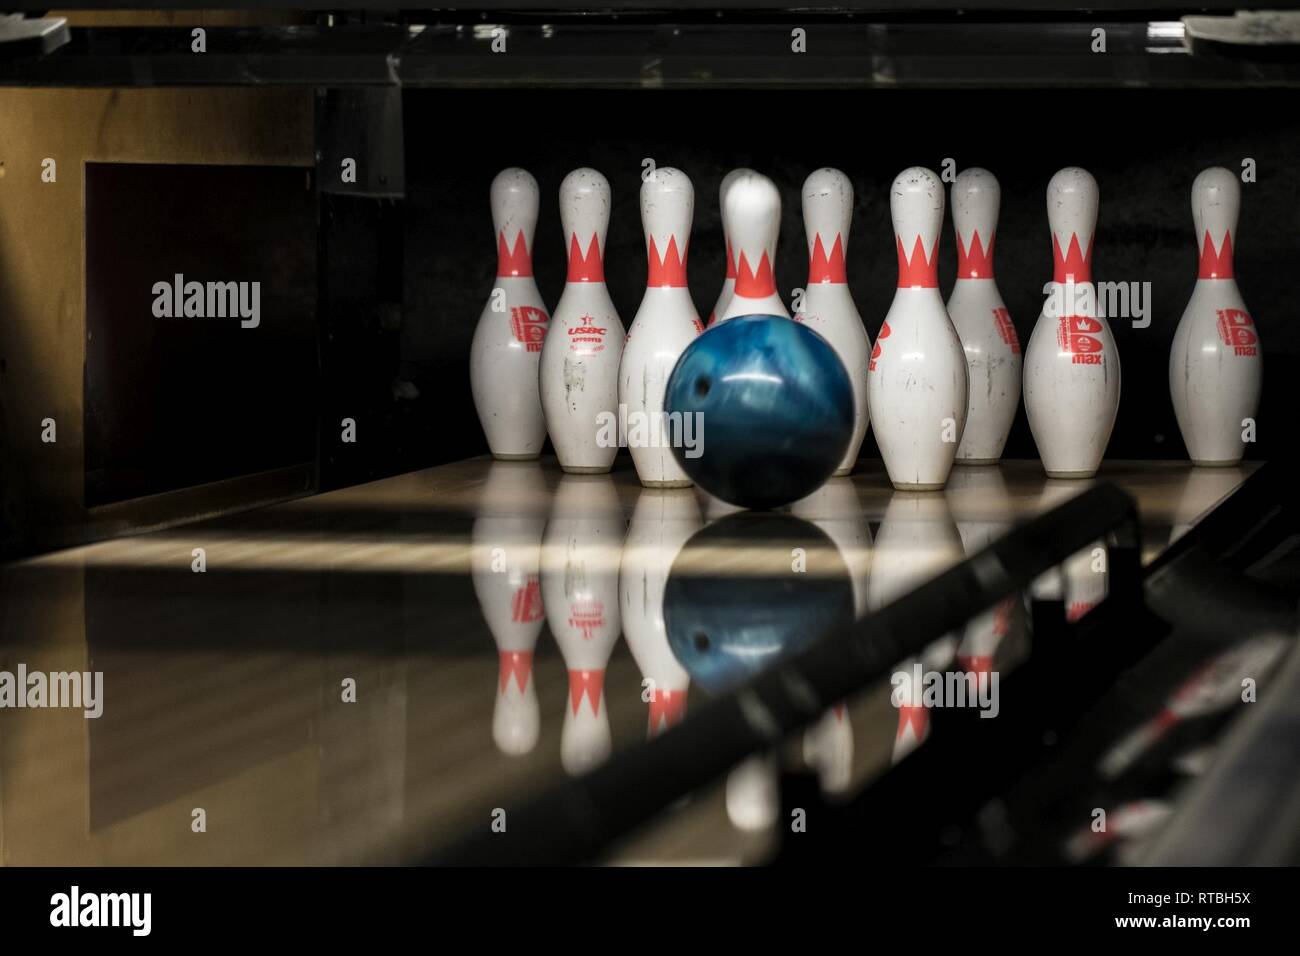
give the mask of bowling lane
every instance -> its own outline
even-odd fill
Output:
[[[790,631],[753,596],[757,580],[778,608],[802,605],[804,633],[823,615],[865,613],[1089,483],[1045,481],[1036,461],[956,470],[946,493],[895,494],[875,461],[779,514],[740,515],[692,490],[643,492],[625,457],[610,476],[562,476],[554,463],[494,463],[484,457],[237,515],[65,551],[0,567],[0,672],[20,676],[102,672],[101,716],[87,720],[80,708],[13,707],[0,710],[0,859],[9,864],[270,864],[402,861],[487,826],[541,788],[682,719],[695,703],[773,657]],[[776,768],[791,761],[816,768],[828,793],[849,792],[925,742],[924,709],[894,706],[883,686],[868,689],[777,752],[752,760],[675,807],[612,855],[613,862],[755,862],[769,850]],[[1147,558],[1154,556],[1249,475],[1252,468],[1196,469],[1177,463],[1115,462],[1101,472],[1139,500]],[[1008,602],[927,650],[924,665],[1011,666],[1029,650],[1020,604]],[[1088,553],[1041,586],[1067,595],[1070,613],[1081,613],[1105,591]]]

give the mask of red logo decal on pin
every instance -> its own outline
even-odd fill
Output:
[[[525,344],[528,352],[536,352],[542,349],[549,317],[543,310],[530,306],[517,306],[511,308],[511,324],[512,332],[516,340]]]
[[[1094,335],[1102,330],[1101,324],[1097,319],[1086,316],[1067,316],[1059,319],[1058,344],[1063,351],[1071,354],[1073,364],[1097,365],[1102,363],[1103,342]]]
[[[1217,311],[1219,335],[1224,344],[1232,348],[1235,355],[1246,357],[1257,355],[1258,338],[1254,330],[1252,318],[1245,311],[1233,309],[1223,309]]]
[[[570,349],[580,354],[594,354],[604,349],[604,337],[606,333],[606,328],[588,324],[583,324],[567,330],[570,340]],[[579,321],[583,323],[591,323],[595,320],[590,316],[583,316]]]
[[[527,623],[540,620],[544,612],[540,588],[540,578],[536,575],[529,575],[524,585],[517,589],[512,599],[512,620],[518,623]]]
[[[1021,350],[1016,331],[1008,310],[1004,308],[993,309],[993,316],[997,330],[1004,343],[1008,345],[1012,354],[1019,354]]]
[[[882,353],[882,342],[891,335],[891,330],[887,321],[882,325],[876,341],[873,347],[869,363],[869,370],[874,370],[878,359]]]

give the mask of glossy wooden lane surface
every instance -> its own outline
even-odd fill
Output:
[[[9,864],[207,864],[381,862],[407,860],[506,814],[538,788],[563,776],[564,713],[572,701],[565,662],[547,625],[539,622],[530,676],[536,696],[534,740],[493,724],[501,676],[491,621],[510,620],[493,602],[518,596],[474,583],[476,560],[488,561],[494,546],[537,548],[539,576],[562,573],[567,557],[539,542],[566,521],[581,530],[597,515],[618,531],[585,553],[593,573],[619,575],[629,519],[642,537],[638,559],[665,568],[685,536],[728,509],[694,496],[650,500],[623,457],[610,478],[562,479],[553,461],[520,465],[474,459],[184,528],[96,544],[5,566],[0,572],[0,671],[102,671],[104,715],[92,720],[71,709],[0,709],[0,859]],[[918,574],[933,573],[1014,521],[1035,513],[1083,485],[1045,481],[1036,462],[1008,462],[996,469],[957,469],[947,493],[919,497],[894,494],[875,462],[792,509],[832,541],[848,567],[858,611],[879,605]],[[681,804],[614,854],[615,861],[728,863],[760,860],[771,838],[763,787],[772,767],[756,764]],[[851,788],[887,768],[914,744],[883,687],[864,692],[807,740],[791,741],[782,759],[823,763],[830,788]],[[1194,470],[1183,464],[1118,462],[1102,471],[1139,501],[1149,557],[1244,480],[1252,468]],[[619,634],[602,683],[612,747],[624,747],[646,737],[648,715],[638,663]],[[695,571],[724,580],[766,560],[753,545],[728,552],[725,545]],[[1023,651],[1011,642],[1002,651],[1006,661]],[[692,685],[685,710],[704,694]],[[199,548],[207,570],[194,572]],[[200,810],[207,832],[194,832]]]

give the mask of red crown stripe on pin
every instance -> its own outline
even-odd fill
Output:
[[[1053,233],[1054,282],[1063,283],[1070,281],[1077,283],[1092,282],[1091,275],[1092,244],[1091,239],[1086,254],[1081,248],[1077,235],[1071,234],[1068,248],[1063,254],[1057,235]]]
[[[1234,279],[1232,238],[1230,232],[1226,232],[1221,249],[1216,252],[1211,236],[1207,229],[1200,253],[1198,279]]]
[[[504,694],[512,676],[521,694],[525,691],[530,677],[533,658],[533,651],[499,651],[499,692]]]
[[[766,252],[763,253],[756,271],[752,269],[743,249],[738,258],[734,295],[750,298],[762,298],[775,294],[775,283],[772,265]]]
[[[925,739],[929,721],[929,714],[924,706],[903,705],[898,708],[899,714],[899,721],[896,731],[896,742],[902,740],[910,729],[916,739]]]
[[[917,235],[910,258],[905,254],[902,237],[896,236],[899,271],[898,288],[936,288],[938,284],[937,279],[937,256],[938,242],[937,237],[932,251],[927,258],[921,236]]]
[[[993,655],[964,655],[958,657],[959,666],[966,672],[980,675],[992,673]]]
[[[569,682],[570,704],[572,712],[576,717],[580,709],[581,703],[584,696],[588,698],[593,715],[598,715],[600,701],[603,691],[603,683],[605,674],[603,670],[569,670]]]
[[[592,234],[585,255],[579,244],[577,234],[572,234],[569,251],[567,281],[572,282],[604,282],[602,255],[597,236]]]
[[[820,234],[816,234],[813,248],[810,255],[808,284],[827,283],[845,284],[847,281],[845,259],[842,237],[837,233],[829,257],[826,252]]]
[[[509,248],[503,230],[498,235],[498,262],[497,277],[531,277],[533,273],[531,256],[526,244],[524,235],[522,231],[517,234],[513,250]]]
[[[725,278],[734,280],[736,276],[736,268],[734,254],[730,240],[726,240],[726,269]]]
[[[980,235],[977,230],[973,232],[969,249],[965,248],[959,232],[957,236],[958,260],[957,278],[977,279],[993,278],[993,256],[996,234],[991,234],[987,248],[983,247]]]
[[[686,256],[678,251],[675,236],[671,236],[666,250],[661,256],[657,249],[654,237],[650,236],[648,242],[648,275],[647,286],[652,287],[683,287],[687,286],[686,269]]]
[[[687,695],[684,691],[657,690],[651,701],[649,711],[649,728],[651,732],[661,732],[681,722],[685,715]]]

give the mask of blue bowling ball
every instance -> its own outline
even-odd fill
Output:
[[[729,503],[752,509],[770,509],[795,501],[813,492],[831,476],[849,444],[853,427],[852,387],[845,368],[829,344],[809,328],[786,318],[768,315],[749,315],[718,323],[696,338],[680,357],[667,383],[665,406],[669,414],[695,415],[700,439],[695,449],[676,443],[673,453],[688,476],[705,491]]]
[[[669,647],[694,683],[711,694],[723,693],[778,661],[805,648],[830,631],[854,620],[854,599],[849,569],[838,547],[820,528],[787,513],[737,512],[709,525],[691,537],[674,561],[665,586],[663,612]],[[799,548],[806,563],[802,572],[793,569],[792,553]],[[718,570],[719,555],[730,555],[726,570]]]

